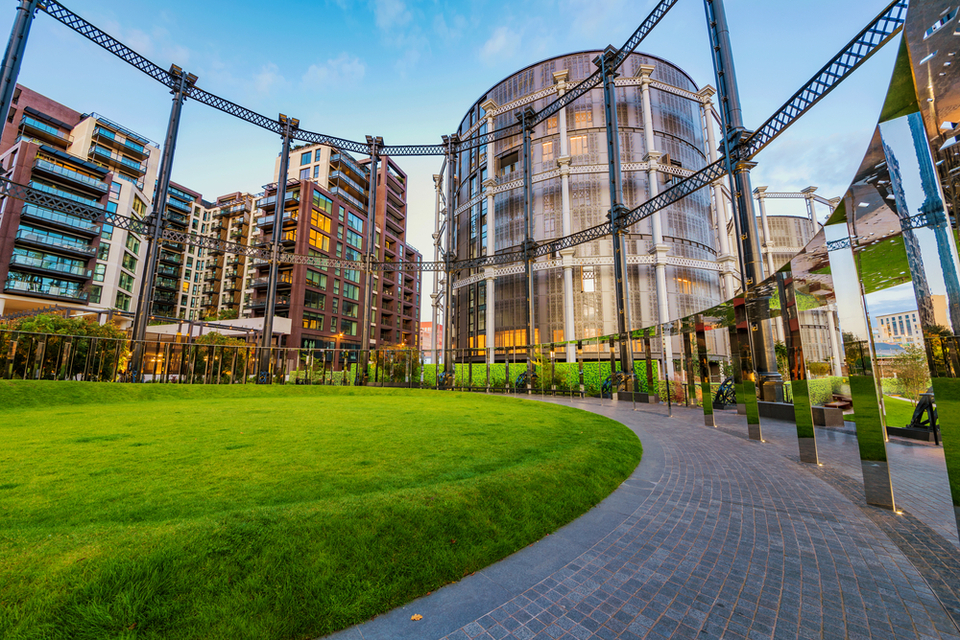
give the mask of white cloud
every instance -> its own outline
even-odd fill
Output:
[[[514,56],[520,44],[520,35],[504,25],[496,28],[491,36],[482,46],[479,53],[480,60],[488,65],[492,65],[510,58]]]
[[[411,20],[411,15],[407,8],[405,3],[401,0],[372,0],[372,7],[377,27],[384,31],[390,31],[406,25]]]
[[[285,85],[286,81],[280,73],[277,65],[273,63],[268,63],[263,65],[253,78],[253,85],[255,93],[263,95],[273,92]]]
[[[319,64],[312,64],[301,79],[304,86],[311,87],[351,84],[360,82],[364,77],[366,70],[366,64],[360,59],[345,52],[336,57]]]

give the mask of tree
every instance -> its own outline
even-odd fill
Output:
[[[122,369],[127,358],[126,332],[111,324],[102,325],[89,317],[66,317],[56,314],[41,314],[0,323],[0,359],[4,360],[5,370],[15,377],[25,376],[36,379],[63,379],[85,374],[88,379],[112,380],[118,368]],[[16,349],[11,362],[9,355],[15,341]]]
[[[930,380],[925,351],[920,347],[912,344],[906,347],[903,352],[894,357],[892,367],[903,386],[903,395],[912,400],[917,400],[920,394],[926,392],[930,384]]]

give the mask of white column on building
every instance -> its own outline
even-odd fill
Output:
[[[494,188],[496,184],[495,175],[495,148],[493,142],[488,142],[486,156],[487,177],[482,185],[486,201],[487,233],[486,255],[491,257],[496,253],[495,234]],[[487,358],[488,363],[493,364],[495,360],[495,270],[493,266],[489,265],[484,267],[486,290],[486,302],[485,323]],[[494,131],[494,120],[493,111],[497,108],[497,104],[492,100],[487,100],[481,106],[485,113],[486,123],[486,129],[488,133]]]
[[[736,259],[730,251],[727,210],[722,188],[722,179],[714,182],[712,186],[713,198],[713,218],[716,225],[716,233],[719,251],[718,262],[721,268],[722,297],[724,300],[732,298],[737,290],[734,277]],[[713,126],[712,97],[715,93],[715,89],[708,85],[703,88],[699,93],[701,101],[701,113],[705,134],[706,151],[709,163],[714,163],[718,158],[718,153],[715,130]]]
[[[816,234],[818,221],[817,222],[814,206],[814,195],[818,187],[814,186],[810,186],[800,191],[804,195],[808,216],[811,222],[812,226],[811,225],[812,234]]]
[[[646,153],[644,160],[648,165],[649,198],[655,198],[659,193],[659,163],[662,153],[655,150],[653,118],[650,91],[651,75],[656,68],[651,65],[641,65],[639,71],[641,82],[642,112]],[[663,242],[662,211],[656,211],[651,218],[654,242],[656,287],[658,306],[658,323],[662,325],[668,321],[670,315],[667,295],[666,272],[666,260],[669,247]],[[665,338],[662,342],[665,374],[672,379],[673,373],[672,350],[671,339]]]
[[[828,330],[830,342],[832,358],[832,375],[838,377],[842,375],[842,371],[841,367],[842,359],[840,345],[840,337],[837,332],[836,313],[836,306],[832,304],[827,308],[826,315],[827,313]]]
[[[766,262],[768,274],[772,274],[776,271],[772,254],[772,249],[774,244],[770,236],[769,228],[765,206],[765,193],[769,187],[763,186],[759,186],[754,189],[753,195],[758,201],[760,213],[762,234],[761,243],[761,254]]]
[[[569,154],[569,143],[567,131],[566,112],[565,108],[557,112],[559,140],[559,154],[557,158],[561,183],[561,196],[562,236],[573,234],[569,182],[571,158]],[[574,307],[573,264],[575,249],[571,247],[560,251],[563,273],[564,327],[564,341],[576,339]],[[553,73],[559,98],[565,94],[569,73],[567,69]],[[569,344],[566,348],[566,362],[576,362],[576,344]]]

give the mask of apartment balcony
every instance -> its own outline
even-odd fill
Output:
[[[394,204],[392,200],[388,198],[386,203],[386,207],[387,215],[390,216],[391,215],[395,217],[399,220],[405,219],[405,214],[402,209],[402,205],[398,206],[399,205]]]
[[[15,279],[9,276],[4,285],[4,291],[16,294],[70,301],[71,302],[86,302],[89,294],[77,287]]]
[[[178,291],[178,286],[177,281],[167,278],[155,278],[155,288],[161,290]]]
[[[203,296],[200,302],[201,306],[206,308],[209,307],[216,307],[218,303],[218,300],[216,296]]]
[[[203,277],[203,282],[216,282],[220,280],[220,273],[217,271],[205,271]]]
[[[369,170],[364,167],[361,167],[354,159],[347,155],[342,153],[336,153],[331,155],[331,165],[336,165],[344,169],[351,171],[358,179],[364,180],[368,180]]]
[[[345,190],[337,186],[333,186],[329,190],[331,194],[344,200],[354,205],[354,206],[358,211],[362,212],[366,211],[366,205]]]
[[[89,150],[89,156],[97,161],[105,164],[110,167],[126,172],[133,173],[138,177],[142,177],[146,172],[146,162],[133,160],[120,153],[94,143]]]
[[[276,206],[277,196],[275,193],[274,195],[263,198],[257,201],[257,207],[262,209],[273,208]],[[300,195],[299,191],[292,192],[288,190],[285,194],[284,203],[285,207],[290,204],[300,202]]]
[[[201,293],[207,295],[217,294],[219,291],[217,284],[205,284],[201,289]]]
[[[176,305],[177,301],[177,295],[178,294],[164,291],[159,291],[154,293],[153,298],[154,303],[164,303],[169,304]]]
[[[158,264],[156,271],[156,275],[163,276],[174,278],[180,278],[180,269],[166,264]]]
[[[231,269],[224,272],[224,278],[229,279],[236,279],[242,277],[242,272],[235,269]]]
[[[187,192],[183,191],[172,185],[168,186],[168,195],[170,195],[186,202],[193,202],[195,197]]]
[[[161,252],[159,258],[160,262],[164,262],[170,264],[179,265],[183,263],[183,258],[181,255],[165,252]]]
[[[191,213],[191,207],[187,204],[177,199],[172,197],[168,197],[168,206],[172,207],[181,211],[187,214]]]
[[[292,274],[289,272],[278,273],[277,287],[287,287],[292,286],[293,282]],[[255,289],[260,288],[266,288],[269,283],[269,277],[258,277],[250,281],[250,286]]]
[[[342,186],[349,190],[356,198],[367,198],[367,187],[364,186],[355,181],[343,172],[339,170],[331,171],[330,178],[331,181],[336,181],[338,185]]]
[[[43,207],[31,204],[24,204],[21,211],[21,219],[37,222],[73,233],[81,233],[88,236],[98,236],[101,231],[101,224],[92,222]]]
[[[390,287],[384,287],[381,292],[381,296],[384,300],[388,299],[392,300],[396,298],[396,292],[394,288]]]
[[[241,229],[233,229],[229,234],[229,238],[235,241],[240,240],[246,237],[246,233]]]
[[[248,307],[255,309],[265,308],[267,303],[266,298],[255,298],[250,300]],[[276,298],[276,307],[287,307],[290,303],[290,296],[280,296],[279,294]]]
[[[73,136],[58,130],[57,128],[42,122],[28,115],[24,114],[21,119],[19,127],[20,134],[30,137],[35,137],[41,141],[53,143],[56,147],[68,146],[73,140]]]
[[[93,208],[102,209],[106,207],[96,199],[71,192],[60,189],[56,187],[31,180],[28,184],[29,187],[64,199],[80,203]]]
[[[145,160],[150,154],[150,150],[144,145],[128,138],[121,138],[114,132],[97,125],[93,133],[93,138],[98,144],[109,147],[140,160]]]
[[[172,223],[182,227],[186,227],[189,223],[189,217],[180,213],[173,211],[168,210],[165,214],[165,219]]]
[[[15,237],[17,244],[22,244],[69,254],[78,255],[87,258],[96,254],[97,250],[86,242],[79,239],[74,240],[43,235],[21,229],[19,229]]]
[[[222,223],[218,223],[214,225],[212,225],[210,229],[211,233],[218,234],[222,232],[226,228]]]
[[[49,176],[53,177],[58,180],[69,182],[72,186],[87,190],[92,191],[101,195],[108,192],[110,187],[107,183],[74,170],[37,157],[34,162],[33,167],[34,171]]]
[[[299,218],[299,211],[285,211],[282,220],[284,226],[287,226],[291,224],[295,224]],[[275,220],[275,213],[258,218],[257,223],[258,227],[262,228],[272,226]]]
[[[222,207],[215,213],[215,217],[232,217],[244,212],[249,213],[251,210],[251,204],[248,202],[242,202],[240,203],[232,204]]]
[[[394,191],[391,184],[388,181],[386,190],[387,194],[389,203],[393,203],[398,209],[402,209],[405,205],[404,197],[401,194]]]
[[[66,277],[74,279],[85,280],[90,278],[92,274],[91,270],[86,268],[85,264],[81,266],[77,266],[61,263],[56,256],[45,256],[41,258],[16,254],[12,254],[10,260],[10,264],[53,275]]]
[[[401,221],[396,219],[389,211],[389,206],[388,211],[385,217],[386,224],[387,228],[396,231],[397,234],[402,235],[404,230],[404,223]]]

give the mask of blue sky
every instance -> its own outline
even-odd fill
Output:
[[[492,85],[515,71],[541,59],[574,51],[622,44],[655,4],[650,0],[590,2],[567,0],[534,0],[522,3],[427,0],[349,0],[269,2],[223,1],[70,0],[65,5],[165,68],[172,62],[199,76],[198,86],[272,117],[281,112],[299,118],[305,129],[361,140],[365,134],[382,135],[388,144],[433,143],[456,128],[466,109]],[[726,0],[746,124],[756,128],[887,4],[887,0],[803,0]],[[798,190],[814,183],[825,198],[842,195],[860,162],[876,122],[896,50],[890,44],[757,158],[754,185],[769,185],[771,190]],[[19,82],[80,111],[96,111],[157,141],[164,135],[171,99],[161,86],[41,12],[34,24]],[[280,141],[276,136],[204,106],[190,102],[186,105],[172,178],[210,198],[236,190],[257,191],[270,180]],[[666,58],[685,69],[699,85],[715,84],[701,0],[682,0],[638,49]],[[411,177],[409,239],[429,260],[434,207],[431,175],[439,169],[440,158],[401,159],[400,163]],[[0,32],[8,34],[16,10],[13,1],[0,13]],[[803,201],[771,203],[770,210],[803,213]]]

